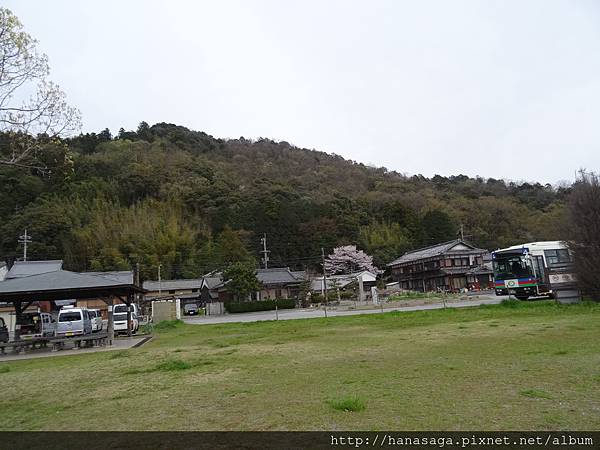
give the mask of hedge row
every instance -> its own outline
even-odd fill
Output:
[[[324,303],[324,295],[317,293],[311,295],[311,303],[315,304],[316,303]],[[345,291],[341,291],[339,298],[343,300],[351,299],[356,296],[354,293]],[[328,302],[338,301],[338,296],[337,292],[333,291],[328,291],[327,296]]]
[[[230,313],[238,313],[260,311],[275,310],[276,305],[278,309],[293,309],[295,306],[295,299],[279,299],[277,300],[271,300],[235,303],[227,302],[225,304],[226,310]]]

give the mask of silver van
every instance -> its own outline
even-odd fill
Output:
[[[60,311],[58,315],[56,333],[56,337],[68,337],[92,334],[92,325],[88,310],[85,308],[79,308],[71,306],[65,306]]]
[[[103,323],[102,316],[100,310],[96,309],[89,309],[88,311],[92,325],[92,332],[97,332],[102,331],[103,327]]]

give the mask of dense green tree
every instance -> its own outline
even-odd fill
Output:
[[[140,264],[144,278],[155,278],[160,263],[165,277],[197,276],[242,261],[257,261],[261,237],[266,233],[272,267],[288,266],[294,269],[320,269],[321,247],[329,254],[335,246],[359,245],[381,268],[407,250],[454,238],[461,223],[469,240],[484,248],[492,249],[530,240],[561,239],[564,235],[559,226],[571,186],[552,187],[535,183],[522,184],[463,176],[410,177],[380,168],[372,168],[318,151],[296,148],[285,142],[243,139],[223,140],[172,124],[160,123],[148,127],[143,121],[135,132],[122,131],[120,139],[113,139],[109,130],[81,135],[65,141],[50,141],[40,138],[36,145],[44,145],[45,172],[14,167],[0,167],[0,239],[2,258],[20,254],[16,239],[26,226],[33,236],[32,257],[62,257],[73,270],[117,269]]]
[[[251,294],[260,290],[260,284],[256,276],[256,268],[252,263],[246,262],[237,262],[228,266],[223,272],[223,279],[227,284],[228,291],[232,293],[235,301],[242,301],[249,300]]]
[[[153,137],[153,135],[147,122],[143,121],[139,124],[136,134],[139,139],[147,141],[152,141]]]
[[[444,242],[456,238],[457,232],[457,226],[446,213],[440,210],[433,210],[425,213],[422,220],[423,240],[423,245],[431,245],[437,243]]]
[[[236,262],[246,262],[253,263],[254,259],[248,250],[243,237],[245,232],[241,231],[234,231],[227,225],[224,230],[217,236],[214,257],[214,264],[218,267],[225,267]]]
[[[410,233],[398,223],[374,222],[361,228],[360,233],[360,241],[361,247],[367,249],[372,256],[376,266],[380,268],[385,268],[386,264],[397,258],[407,251],[414,247],[416,243],[410,239]]]

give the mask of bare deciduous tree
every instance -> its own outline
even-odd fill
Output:
[[[35,158],[36,153],[42,149],[41,142],[30,137],[42,136],[48,140],[58,138],[78,130],[82,124],[79,111],[66,103],[65,95],[57,85],[48,79],[49,69],[47,56],[38,52],[36,48],[37,41],[24,31],[21,22],[11,11],[5,8],[0,8],[0,131],[8,135],[10,144],[5,148],[0,149],[0,164],[43,169]]]
[[[600,176],[595,173],[588,173],[582,170],[579,178],[574,185],[569,200],[567,231],[569,235],[569,244],[574,253],[575,269],[580,287],[585,295],[590,295],[595,301],[600,301]]]

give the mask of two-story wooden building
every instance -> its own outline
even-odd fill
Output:
[[[493,282],[492,270],[484,264],[484,257],[490,253],[486,250],[478,248],[462,240],[458,239],[447,242],[407,252],[399,258],[388,264],[393,276],[399,283],[401,289],[425,292],[442,290],[449,291],[457,291],[465,288],[472,289],[489,289]]]

